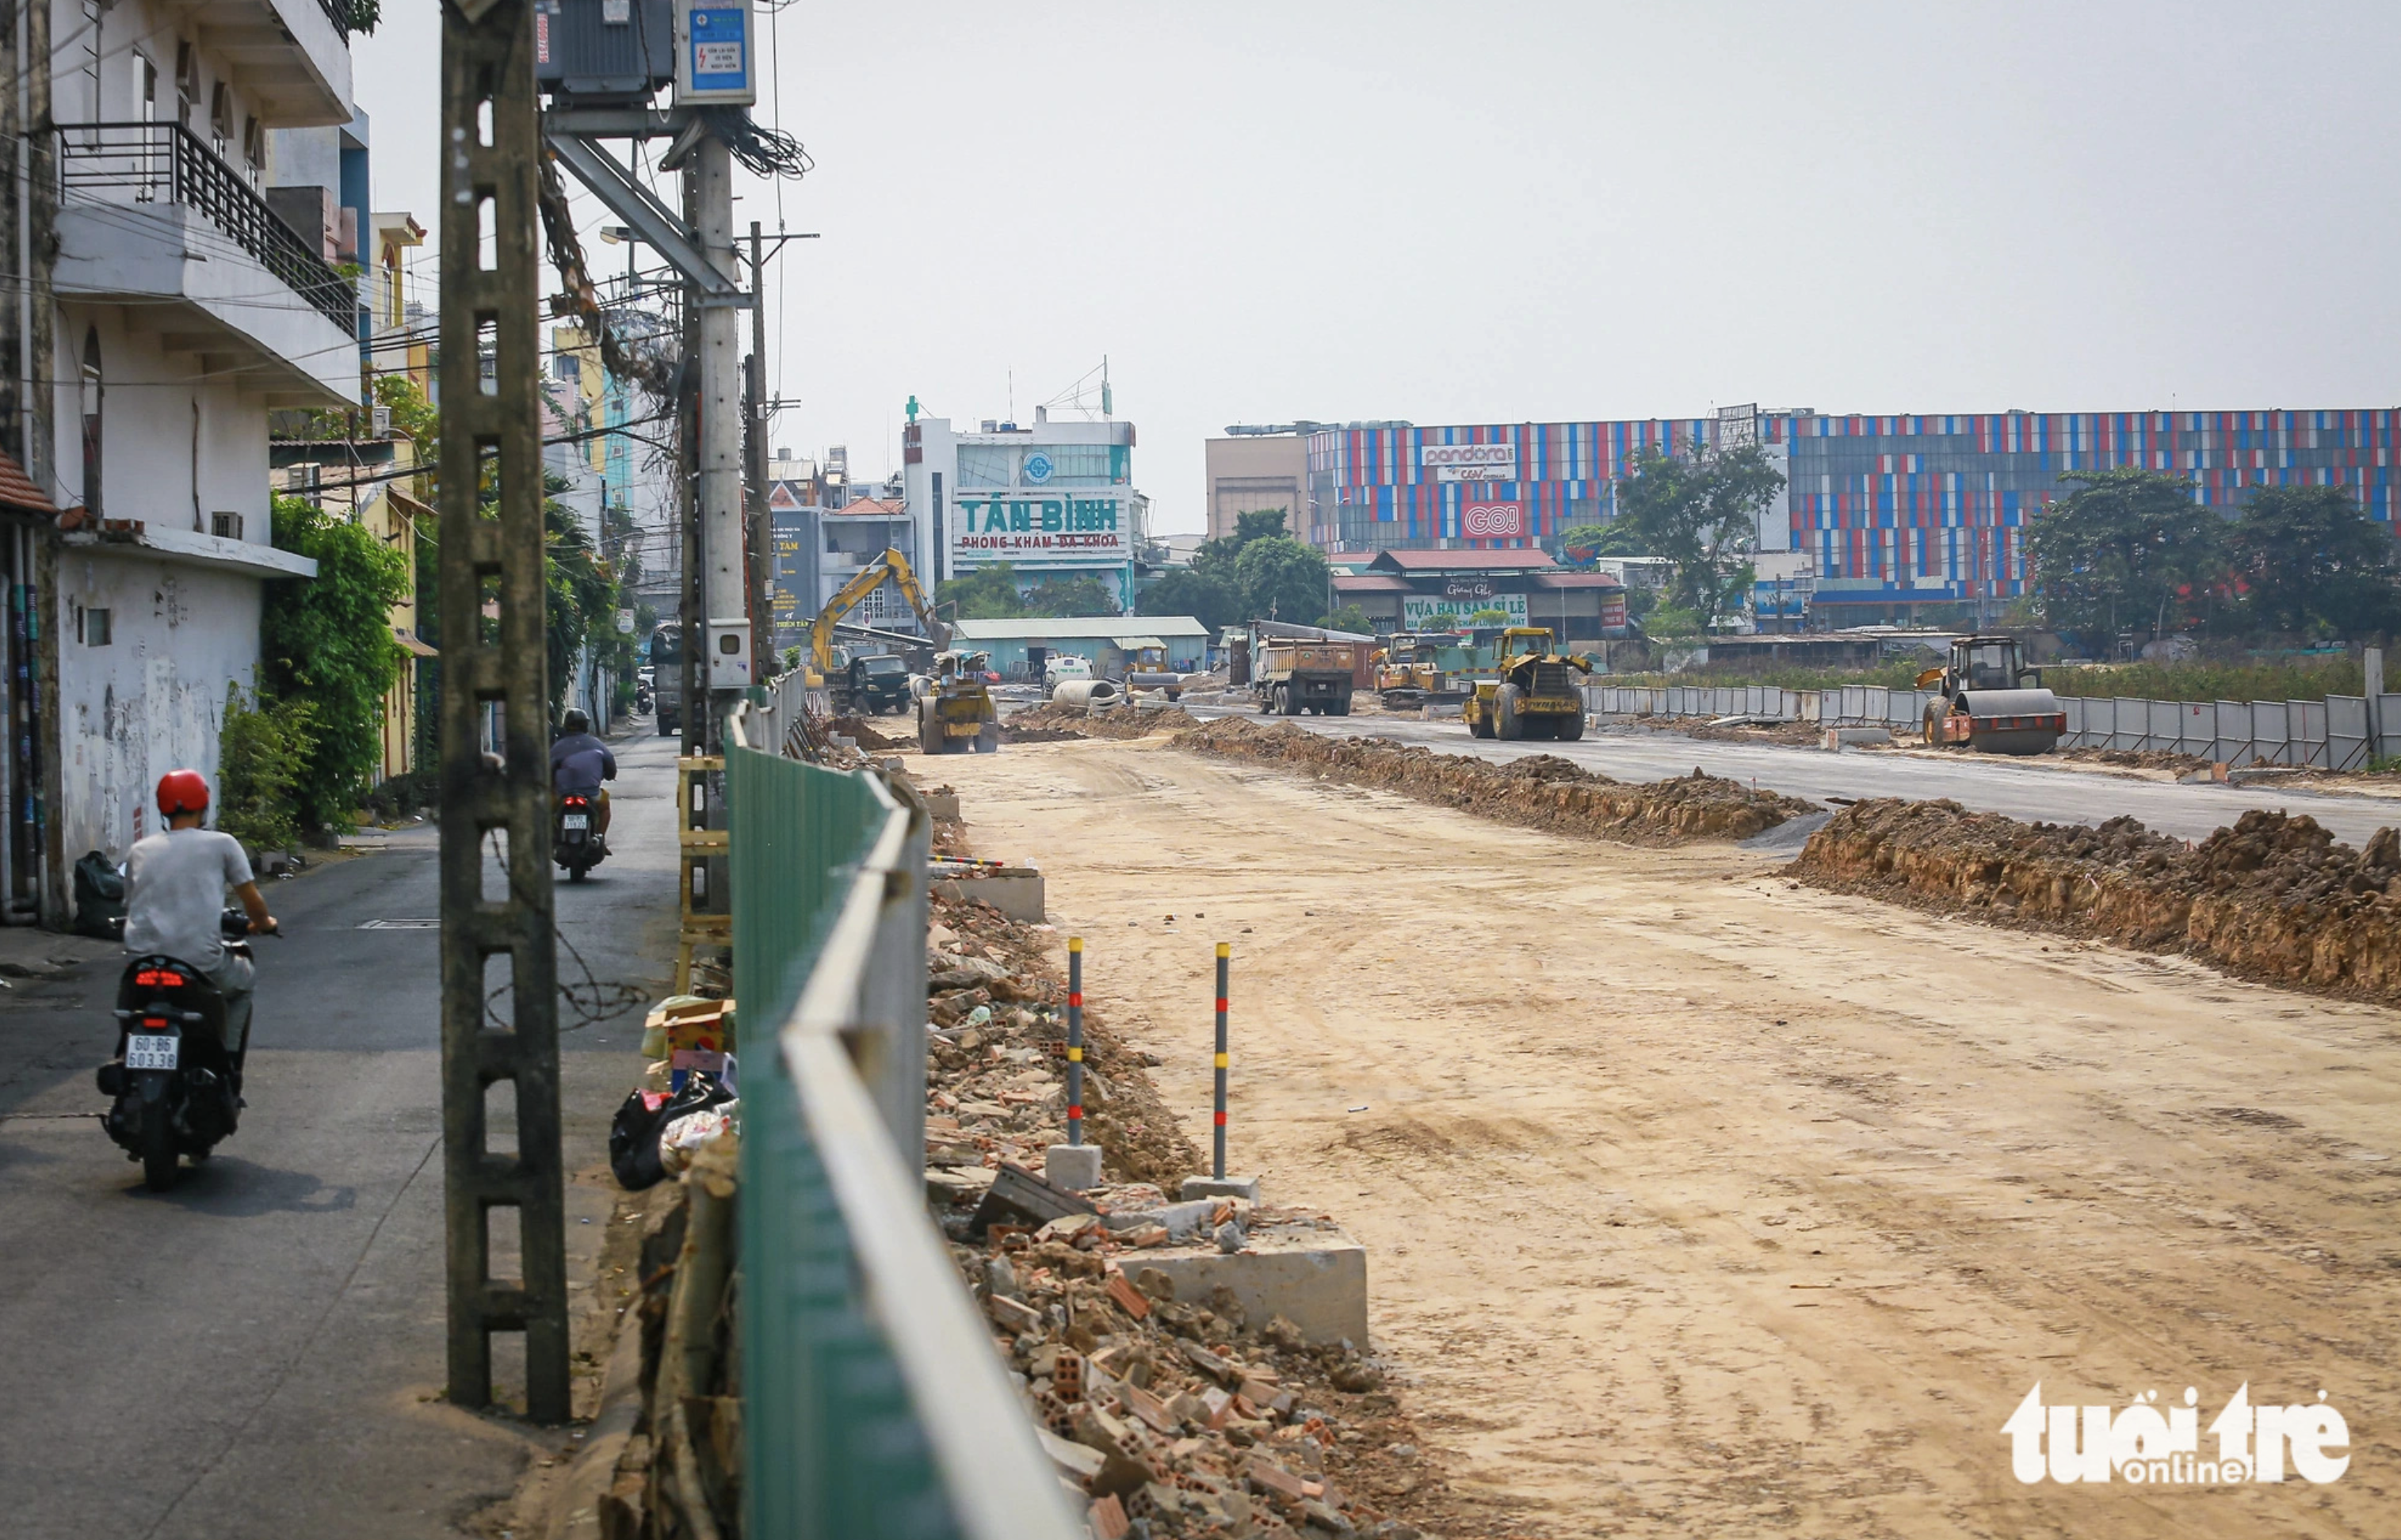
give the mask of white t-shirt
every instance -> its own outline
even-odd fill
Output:
[[[251,882],[254,878],[240,843],[228,834],[194,827],[174,829],[141,839],[132,847],[128,863],[128,909],[124,938],[128,950],[138,954],[163,953],[209,973],[225,959],[221,924],[226,889]]]

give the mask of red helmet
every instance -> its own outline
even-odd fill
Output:
[[[172,770],[159,779],[157,789],[157,801],[161,815],[171,818],[183,813],[205,814],[210,801],[210,790],[206,779],[197,770],[186,769]]]

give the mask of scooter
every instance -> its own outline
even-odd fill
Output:
[[[199,970],[171,955],[152,954],[133,958],[122,971],[115,1015],[118,1025],[117,1054],[96,1073],[99,1091],[114,1099],[101,1120],[113,1140],[143,1165],[146,1188],[160,1192],[175,1185],[183,1154],[204,1162],[216,1144],[236,1131],[240,1108],[243,1051],[230,1055],[225,1045],[226,999]],[[248,958],[248,920],[240,908],[227,908],[220,919],[228,951]]]
[[[594,800],[582,794],[569,793],[559,796],[554,842],[556,863],[568,871],[569,882],[581,882],[590,868],[604,860],[608,852],[605,842],[594,827]]]

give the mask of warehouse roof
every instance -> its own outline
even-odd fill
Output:
[[[1531,578],[1535,586],[1547,589],[1621,589],[1626,585],[1613,575],[1604,572],[1538,572]]]
[[[1371,569],[1394,572],[1436,573],[1451,571],[1532,571],[1549,569],[1556,566],[1551,557],[1540,549],[1531,548],[1519,550],[1381,551],[1370,565]]]
[[[1336,574],[1331,580],[1335,591],[1343,593],[1407,593],[1413,592],[1406,579],[1387,574],[1363,573],[1354,575]]]
[[[955,634],[962,639],[979,641],[1022,641],[1043,642],[1057,640],[1096,641],[1119,646],[1163,645],[1161,638],[1208,638],[1210,631],[1193,617],[1146,616],[1126,617],[1026,618],[999,620],[964,620],[956,623]]]

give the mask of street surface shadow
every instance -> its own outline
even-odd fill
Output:
[[[186,1162],[177,1184],[166,1192],[151,1193],[144,1187],[137,1169],[124,1192],[133,1198],[167,1204],[194,1212],[237,1218],[281,1212],[332,1214],[351,1209],[357,1200],[354,1187],[330,1186],[314,1174],[282,1170],[220,1154],[196,1165]]]

